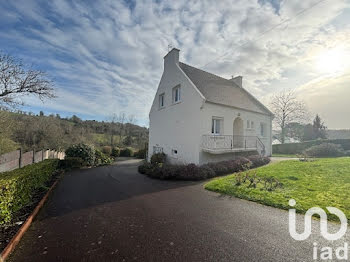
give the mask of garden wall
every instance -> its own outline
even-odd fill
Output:
[[[22,151],[20,150],[16,150],[2,155],[0,155],[0,173],[3,172],[9,171],[29,165],[33,163],[37,163],[42,161],[46,159],[52,159],[56,158],[59,159],[64,159],[66,153],[62,152],[58,152],[53,150],[44,150],[36,151],[36,152],[33,150],[28,152],[22,153]]]

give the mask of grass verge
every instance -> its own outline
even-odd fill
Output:
[[[272,157],[280,157],[293,158],[297,158],[299,157],[295,154],[272,154]]]
[[[261,203],[267,205],[284,209],[289,209],[288,203],[289,199],[295,199],[297,203],[295,207],[298,213],[304,213],[310,208],[316,206],[320,207],[324,209],[328,206],[336,207],[343,211],[349,220],[350,218],[350,157],[342,157],[344,158],[318,159],[311,162],[291,161],[284,161],[258,168],[254,170],[258,178],[274,178],[283,184],[282,188],[278,188],[273,191],[268,191],[264,189],[262,185],[252,188],[248,188],[248,183],[244,183],[238,186],[236,184],[236,174],[234,174],[220,178],[214,179],[205,185],[205,189]],[[329,215],[330,220],[337,220],[337,216]]]

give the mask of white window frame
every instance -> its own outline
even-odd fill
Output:
[[[163,93],[159,95],[159,109],[166,107],[165,106],[165,93]]]
[[[211,126],[211,134],[214,135],[220,135],[222,134],[223,124],[223,118],[217,117],[212,117]]]
[[[181,87],[182,86],[178,85],[174,87],[172,93],[172,98],[173,104],[181,102]]]

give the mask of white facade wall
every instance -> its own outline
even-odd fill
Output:
[[[245,136],[258,136],[264,144],[266,149],[266,155],[270,156],[272,151],[272,145],[271,147],[272,137],[272,118],[271,116],[234,108],[227,106],[220,105],[212,103],[206,102],[201,111],[200,118],[201,116],[200,135],[211,135],[211,123],[213,117],[218,117],[223,119],[223,130],[220,135],[233,135],[233,123],[236,118],[239,117],[243,120],[243,127],[244,125],[243,134]],[[203,164],[209,162],[222,161],[220,160],[232,159],[234,153],[228,153],[216,155],[200,151],[199,164]],[[260,123],[265,123],[266,129],[266,134],[263,138],[260,134]],[[254,128],[247,129],[247,120],[254,121]]]
[[[150,158],[154,152],[154,147],[160,147],[166,155],[169,162],[176,164],[192,163],[201,164],[229,159],[233,159],[234,153],[216,154],[210,154],[202,151],[201,148],[202,135],[211,135],[211,126],[213,117],[218,117],[223,118],[223,122],[222,135],[233,135],[233,123],[236,117],[240,117],[243,121],[244,128],[243,133],[244,136],[258,136],[264,144],[266,149],[266,155],[271,155],[272,149],[272,116],[249,111],[222,105],[206,102],[204,97],[181,69],[178,64],[179,60],[179,50],[174,49],[164,57],[164,71],[150,111],[149,146],[148,157]],[[180,85],[181,91],[181,101],[178,103],[173,103],[173,88]],[[260,123],[265,123],[266,129],[266,134],[263,138],[260,134]],[[164,108],[159,108],[159,95],[164,94]],[[254,129],[248,129],[247,127],[247,120],[254,121]],[[177,155],[174,154],[174,150],[177,150]]]
[[[150,113],[149,144],[149,150],[148,154],[149,160],[153,153],[153,146],[163,147],[163,152],[167,155],[167,159],[172,163],[199,163],[200,129],[200,108],[204,100],[192,83],[182,71],[178,65],[178,52],[175,50],[167,55],[164,59],[164,70]],[[172,102],[172,88],[180,84],[181,90],[181,102],[174,104]],[[159,95],[164,93],[165,103],[164,108],[159,109]],[[177,150],[177,157],[173,154],[172,150]]]

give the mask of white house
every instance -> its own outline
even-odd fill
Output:
[[[155,153],[164,152],[171,163],[190,163],[201,164],[230,159],[239,154],[256,154],[271,155],[272,149],[272,124],[273,114],[261,103],[242,87],[242,77],[238,76],[229,80],[185,64],[179,61],[179,49],[173,48],[164,58],[164,70],[150,111],[149,144],[149,159]]]

